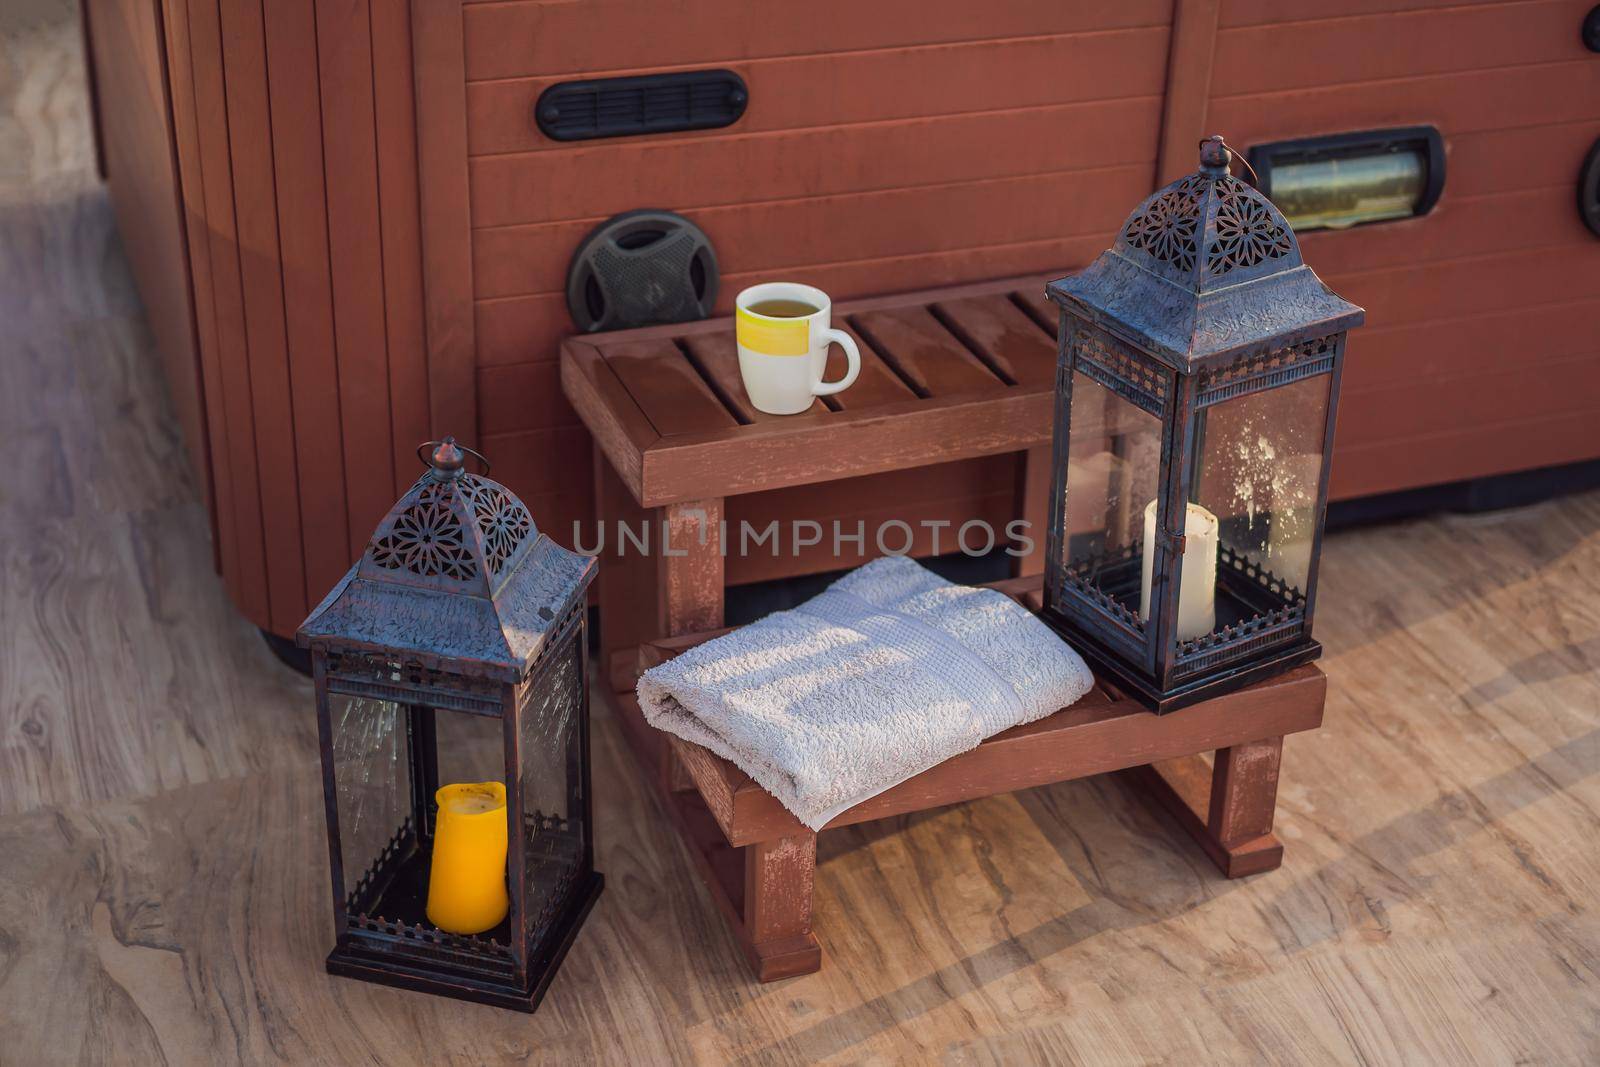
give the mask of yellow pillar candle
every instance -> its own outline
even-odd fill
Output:
[[[430,924],[454,934],[477,934],[494,928],[506,915],[510,905],[505,883],[508,842],[507,799],[503,782],[447,784],[438,790],[435,798],[438,805],[426,914]]]
[[[1176,634],[1178,641],[1188,641],[1210,633],[1215,625],[1215,593],[1218,550],[1218,520],[1211,512],[1195,503],[1188,503],[1185,526],[1186,546],[1180,570],[1179,607]],[[1150,618],[1156,524],[1157,501],[1152,500],[1145,509],[1140,618],[1146,621]]]

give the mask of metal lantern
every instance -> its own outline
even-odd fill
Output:
[[[465,450],[448,438],[430,445],[428,469],[379,524],[360,559],[300,627],[297,642],[311,652],[319,728],[337,943],[326,963],[331,973],[528,1011],[536,1007],[603,884],[593,868],[585,594],[597,563],[557,545],[538,531],[525,505],[502,485],[464,470]],[[473,908],[489,900],[485,929],[463,932],[466,918],[440,925],[445,882]],[[457,795],[471,802],[458,817]]]
[[[1219,136],[1201,142],[1199,170],[1148,197],[1126,221],[1112,247],[1079,274],[1050,283],[1046,292],[1061,308],[1051,511],[1044,616],[1123,687],[1158,712],[1170,711],[1316,657],[1321,651],[1311,634],[1336,404],[1347,330],[1362,323],[1364,311],[1333,294],[1303,262],[1293,230],[1267,199],[1228,172],[1232,155]]]

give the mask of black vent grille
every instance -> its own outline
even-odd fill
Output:
[[[542,92],[534,110],[538,127],[546,136],[563,141],[717,128],[731,125],[742,116],[749,100],[744,80],[731,70],[720,69],[559,83]]]

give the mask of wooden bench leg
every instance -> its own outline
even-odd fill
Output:
[[[1172,817],[1192,836],[1227,878],[1238,878],[1275,869],[1282,864],[1283,847],[1272,832],[1282,744],[1281,736],[1218,750],[1209,772],[1198,755],[1130,769],[1121,773],[1143,797]]]
[[[816,856],[816,834],[808,832],[744,847],[745,858],[742,942],[759,981],[768,982],[818,971],[821,965],[820,946],[811,930]]]

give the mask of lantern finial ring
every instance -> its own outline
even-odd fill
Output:
[[[472,448],[459,444],[453,436],[448,435],[442,439],[427,441],[418,445],[416,451],[417,457],[431,468],[435,479],[444,480],[458,477],[464,469],[465,455],[473,455],[483,466],[483,472],[486,476],[493,467],[488,459]]]

